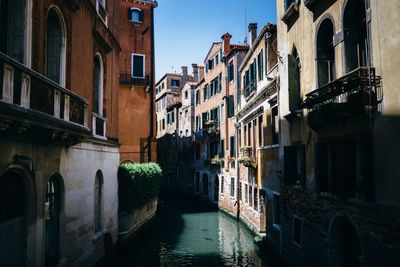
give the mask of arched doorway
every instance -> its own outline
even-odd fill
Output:
[[[361,66],[367,66],[369,62],[369,48],[368,50],[369,43],[367,31],[366,14],[366,5],[365,0],[348,0],[344,10],[343,17],[344,46],[345,50],[345,54],[346,72],[349,72]]]
[[[27,207],[27,193],[26,186],[24,182],[24,177],[16,171],[8,171],[0,177],[0,259],[0,266],[6,266],[10,267],[17,266],[26,266],[26,261],[27,231]]]
[[[203,190],[202,191],[203,195],[204,195],[208,197],[208,176],[205,172],[205,174],[203,174],[202,179],[202,186]]]
[[[329,267],[342,267],[351,266],[353,267],[360,266],[360,258],[361,252],[360,243],[357,232],[354,227],[348,219],[343,216],[335,218],[331,225],[329,236],[330,240],[329,247]]]
[[[317,38],[317,60],[318,82],[318,86],[321,87],[335,79],[335,54],[333,42],[334,31],[334,27],[331,19],[327,18],[327,19],[323,20],[318,29]]]
[[[213,187],[214,193],[214,200],[217,204],[218,203],[219,197],[219,179],[218,175],[215,175],[214,182],[214,189]]]
[[[46,187],[45,204],[44,202],[45,218],[45,266],[54,266],[58,263],[59,259],[60,221],[60,215],[62,204],[62,178],[58,175],[53,175],[49,180]]]

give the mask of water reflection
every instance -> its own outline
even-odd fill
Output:
[[[149,227],[145,234],[135,239],[136,241],[132,242],[121,250],[118,259],[118,266],[277,266],[272,261],[268,261],[268,257],[261,253],[253,241],[253,237],[249,230],[224,213],[209,209],[197,204],[184,201],[177,202],[172,201],[162,211],[157,217],[153,225]]]

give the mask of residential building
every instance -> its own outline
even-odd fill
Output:
[[[251,23],[249,27],[250,39],[250,49],[239,68],[242,84],[239,97],[240,99],[236,116],[238,131],[237,135],[239,171],[239,193],[240,217],[252,230],[260,235],[279,235],[279,203],[280,181],[276,174],[279,169],[279,121],[278,112],[279,108],[278,97],[279,86],[278,81],[278,65],[276,24],[266,24],[258,35],[257,32],[257,24]]]
[[[180,112],[183,101],[187,111],[192,112],[190,105],[192,97],[189,93],[194,84],[193,76],[188,74],[188,68],[183,65],[181,74],[172,73],[168,73],[163,76],[156,85],[156,103],[157,125],[157,146],[158,162],[163,170],[162,186],[172,190],[181,190],[182,186],[181,182],[185,172],[191,172],[190,162],[188,156],[191,151],[191,137],[181,139],[179,134],[180,124]],[[185,120],[184,124],[186,128],[189,122]],[[185,100],[185,92],[187,92],[187,97]],[[190,125],[191,124],[190,117],[188,117]],[[179,171],[183,172],[182,176]],[[196,67],[194,71],[198,70]],[[182,98],[183,91],[183,100]]]
[[[280,192],[281,204],[281,239],[279,250],[292,266],[396,266],[400,264],[396,253],[400,250],[398,239],[399,233],[398,224],[400,200],[398,192],[400,188],[398,178],[398,126],[399,100],[397,96],[398,87],[396,66],[400,63],[396,51],[400,44],[400,27],[397,22],[397,15],[400,10],[400,3],[396,1],[344,0],[330,1],[303,1],[287,0],[277,2],[278,51],[283,60],[279,62],[280,89],[279,93],[280,137],[280,167],[282,171]]]
[[[154,31],[154,10],[158,5],[157,1],[153,0],[143,0],[131,1],[119,0],[121,13],[119,20],[121,51],[119,61],[119,70],[120,68],[119,81],[120,86],[119,95],[119,114],[120,150],[121,162],[143,162],[156,161],[156,150],[155,133],[156,122],[154,90],[155,80]]]
[[[0,164],[0,266],[91,266],[104,256],[106,247],[112,247],[117,238],[118,219],[117,215],[118,199],[117,169],[119,164],[118,133],[118,83],[118,55],[120,50],[118,38],[119,7],[102,0],[80,1],[60,1],[2,0],[0,7],[0,106],[0,149],[1,153]]]
[[[249,49],[248,44],[231,44],[231,35],[227,33],[222,36],[223,56],[223,77],[224,103],[221,104],[221,131],[220,150],[221,152],[219,156],[223,162],[219,179],[219,207],[234,216],[238,216],[239,209],[240,207],[238,203],[240,197],[238,177],[238,172],[237,153],[238,149],[236,125],[237,121],[235,115],[239,101],[242,80],[239,72],[239,68]]]
[[[233,82],[232,87],[225,81],[227,65],[224,57],[228,55],[227,59],[233,58],[236,51],[239,55],[235,60],[236,67],[239,64],[237,60],[243,58],[249,46],[230,44],[231,35],[227,33],[221,37],[222,41],[213,43],[205,59],[205,74],[203,79],[199,82],[195,95],[195,137],[194,192],[218,204],[221,192],[224,194],[225,186],[229,184],[235,188],[236,175],[235,171],[236,167],[234,160],[230,155],[234,155],[235,141],[234,96],[236,88]],[[229,198],[226,203],[225,208],[232,211],[232,204],[236,194],[234,189],[231,193],[225,193]],[[233,151],[226,152],[231,146]],[[229,53],[235,49],[230,56]],[[225,179],[230,182],[225,183]]]

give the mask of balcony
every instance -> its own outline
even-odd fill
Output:
[[[217,136],[220,134],[220,123],[218,121],[210,120],[206,122],[205,121],[204,130],[206,131],[207,135],[212,137]]]
[[[249,167],[256,168],[257,166],[257,161],[255,156],[253,153],[253,148],[250,146],[240,147],[240,155],[239,153],[238,163],[240,163],[244,165],[246,167],[251,168]]]
[[[27,132],[32,136],[38,134],[43,141],[48,142],[45,137],[47,136],[54,140],[64,141],[68,145],[76,143],[81,139],[90,134],[88,127],[88,115],[87,110],[88,102],[82,97],[50,80],[42,75],[28,68],[4,54],[0,52],[0,112],[1,130],[3,134],[10,129],[12,135],[15,129],[20,133]]]
[[[128,72],[121,72],[119,75],[119,80],[120,84],[129,85],[147,86],[151,85],[149,83],[149,75],[145,75],[145,77],[141,78],[134,78],[132,77],[132,73]]]
[[[311,128],[317,130],[326,124],[338,120],[342,120],[350,116],[367,114],[376,110],[379,103],[381,103],[383,96],[381,88],[381,76],[376,76],[374,68],[361,67],[329,83],[322,87],[307,94],[305,100],[301,103],[301,107],[309,109],[308,122]]]
[[[249,83],[248,83],[245,85],[243,93],[245,97],[246,98],[250,97],[253,93],[254,92],[255,92],[257,88],[256,84],[256,80],[250,80]]]

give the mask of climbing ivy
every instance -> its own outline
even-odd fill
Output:
[[[152,163],[138,164],[140,163],[125,163],[120,166],[118,172],[118,179],[119,187],[118,191],[119,199],[119,210],[122,211],[129,212],[142,206],[158,195],[160,184],[160,180],[162,175],[162,171],[158,164]]]

